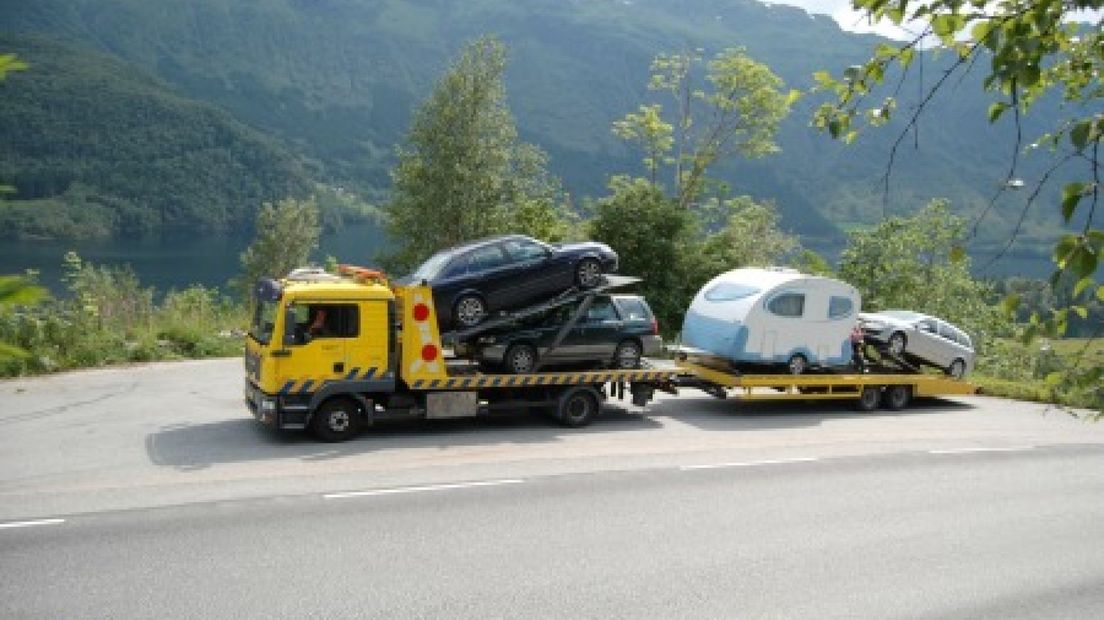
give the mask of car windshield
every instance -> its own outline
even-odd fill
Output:
[[[278,302],[258,300],[256,305],[249,335],[260,344],[266,345],[270,343],[273,333]]]
[[[410,277],[412,281],[430,280],[436,277],[447,264],[453,256],[453,251],[443,251],[432,256],[428,259],[412,273]]]

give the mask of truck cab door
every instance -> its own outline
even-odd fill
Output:
[[[347,357],[349,345],[359,331],[359,309],[356,303],[320,301],[300,301],[289,307],[288,320],[294,322],[285,333],[284,353],[279,363],[281,375],[294,382],[295,391],[313,392],[325,382],[344,378],[348,371]]]

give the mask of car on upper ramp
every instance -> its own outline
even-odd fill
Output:
[[[479,240],[449,248],[433,255],[409,275],[399,280],[399,284],[426,283],[432,287],[441,330],[475,327],[493,312],[518,308],[550,298],[572,288],[589,289],[601,285],[604,274],[616,272],[619,257],[607,244],[589,241],[565,244],[550,244],[522,235],[508,235]]]

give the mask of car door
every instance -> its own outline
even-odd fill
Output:
[[[551,252],[548,248],[529,239],[509,239],[503,242],[503,246],[509,258],[515,266],[517,303],[523,304],[540,300],[558,293],[562,288],[557,282],[557,274],[551,263]]]
[[[927,361],[935,361],[931,358],[940,356],[938,352],[941,345],[937,322],[933,319],[924,319],[917,322],[914,330],[909,336],[909,342],[906,348],[909,353]]]
[[[611,300],[607,297],[597,297],[592,303],[569,336],[573,356],[577,359],[600,360],[611,358],[621,336],[622,322]]]
[[[486,299],[489,310],[507,309],[519,303],[518,285],[517,267],[504,252],[502,243],[493,243],[472,249],[467,256],[467,270],[466,283],[472,288],[479,291]]]

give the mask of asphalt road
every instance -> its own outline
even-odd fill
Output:
[[[278,437],[255,424],[240,404],[241,362],[229,360],[90,371],[0,384],[0,617],[564,617],[1101,617],[1104,604],[1104,428],[1034,405],[979,397],[933,400],[900,412],[857,413],[838,403],[739,404],[690,393],[654,403],[646,416],[614,407],[588,429],[563,429],[529,416],[387,425],[346,444],[325,445],[304,436]]]

